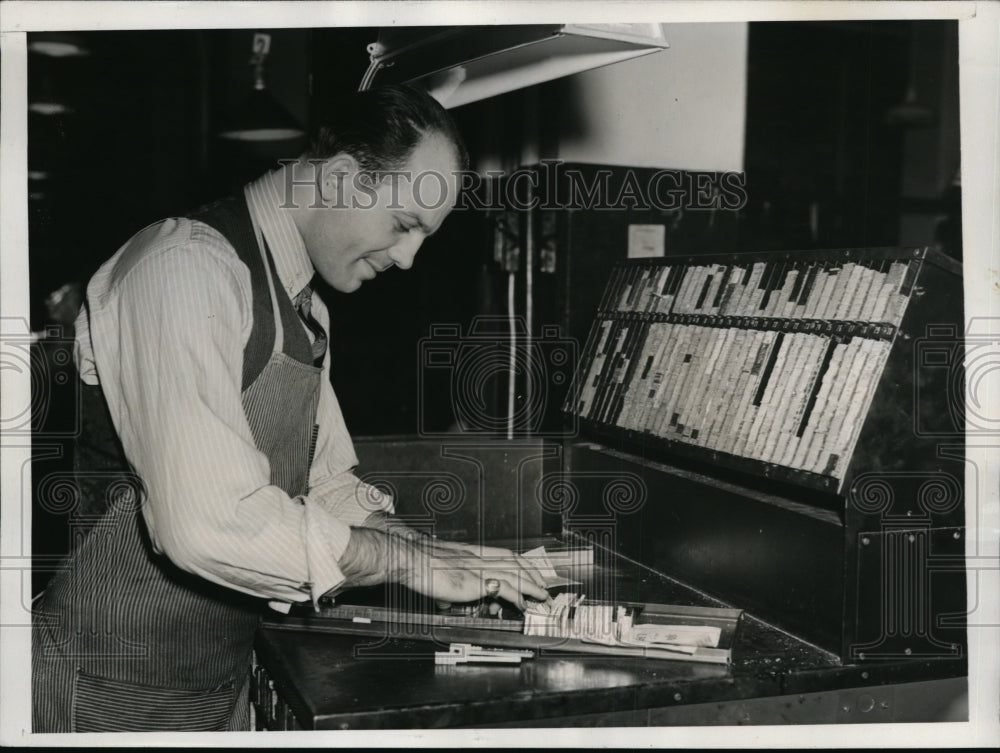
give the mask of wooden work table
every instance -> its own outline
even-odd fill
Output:
[[[627,657],[543,652],[517,666],[481,665],[435,666],[433,652],[444,648],[429,641],[345,634],[311,616],[294,614],[268,620],[256,641],[258,727],[277,729],[326,729],[705,724],[889,721],[938,721],[955,712],[965,690],[965,659],[905,657],[845,666],[833,655],[744,613],[731,666]],[[728,606],[640,564],[609,554],[594,565],[594,575],[614,585],[618,600],[699,606]]]

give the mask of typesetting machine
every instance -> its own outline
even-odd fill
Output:
[[[565,431],[543,437],[501,440],[454,435],[357,441],[362,479],[395,492],[398,512],[409,524],[444,538],[500,544],[522,552],[542,545],[557,581],[554,606],[531,607],[524,613],[484,602],[441,609],[401,588],[348,591],[329,603],[268,619],[257,643],[253,699],[259,729],[822,723],[963,719],[966,681],[962,270],[959,264],[931,249],[888,248],[789,253],[676,256],[622,261],[613,270],[564,401]]]

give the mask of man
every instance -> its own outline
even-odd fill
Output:
[[[464,147],[449,116],[432,98],[410,87],[394,86],[354,95],[318,133],[307,155],[247,185],[244,195],[208,207],[191,216],[157,222],[134,236],[91,280],[77,325],[80,374],[84,382],[83,427],[76,458],[81,499],[77,524],[84,536],[38,603],[33,656],[34,731],[247,729],[248,666],[253,636],[266,603],[281,609],[353,586],[395,581],[440,601],[472,601],[490,594],[523,605],[524,597],[547,599],[534,572],[503,549],[485,560],[463,545],[431,541],[392,520],[392,501],[350,473],[358,463],[331,385],[326,347],[327,311],[308,285],[315,273],[339,291],[351,292],[390,266],[409,268],[424,238],[437,230],[457,200],[456,172],[465,164]]]

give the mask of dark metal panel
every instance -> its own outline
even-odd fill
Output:
[[[563,482],[567,499],[579,502],[565,512],[566,528],[575,532],[600,529],[610,531],[617,552],[687,583],[833,651],[840,651],[843,587],[843,529],[833,514],[807,511],[801,503],[766,495],[696,474],[582,445],[573,445],[568,452],[569,469]]]
[[[435,533],[445,538],[474,542],[500,538],[522,539],[543,534],[543,509],[536,500],[536,488],[549,463],[559,464],[561,449],[557,443],[531,440],[513,442],[481,440],[469,441],[456,434],[455,439],[395,438],[364,438],[354,441],[360,464],[355,473],[363,480],[393,494],[396,501],[396,512],[416,527],[433,528]]]
[[[935,723],[968,721],[968,693],[966,677],[948,679],[827,691],[723,702],[682,705],[645,710],[609,711],[599,714],[491,724],[490,728],[543,727],[705,726],[743,726],[747,725],[934,722]]]
[[[613,710],[592,714],[557,717],[543,719],[515,720],[488,724],[486,728],[524,728],[595,727],[640,727],[649,725],[649,711],[645,709],[627,709],[623,710]],[[484,725],[472,725],[482,728]]]
[[[938,680],[825,691],[711,704],[702,704],[649,710],[649,725],[654,726],[816,724],[852,723],[954,722],[968,720],[968,694],[966,677]]]
[[[859,533],[857,551],[856,599],[853,620],[848,619],[845,653],[852,660],[918,657],[960,658],[964,653],[966,602],[964,555],[965,541],[960,528],[932,529],[926,526],[913,525],[894,527],[890,524],[881,530]]]

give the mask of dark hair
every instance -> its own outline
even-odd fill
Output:
[[[423,136],[436,132],[448,139],[453,146],[458,170],[467,169],[468,159],[466,148],[454,122],[446,110],[424,90],[405,84],[392,84],[354,93],[333,103],[329,113],[312,137],[307,156],[311,158],[326,159],[340,153],[350,154],[357,160],[362,170],[369,171],[401,169]]]

